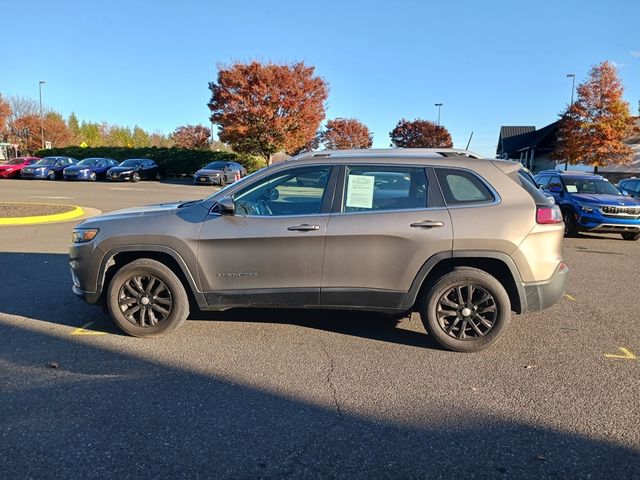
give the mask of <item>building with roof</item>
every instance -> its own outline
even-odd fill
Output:
[[[496,158],[507,159],[518,161],[534,172],[549,169],[564,169],[564,162],[552,159],[551,155],[554,149],[557,135],[559,122],[557,121],[537,130],[534,126],[501,126],[496,153]],[[627,165],[599,168],[598,172],[615,181],[626,176],[640,174],[640,117],[635,117],[635,125],[639,130],[626,139],[625,143],[633,149],[634,155],[631,163]],[[591,170],[593,167],[575,166],[570,165],[568,169]]]

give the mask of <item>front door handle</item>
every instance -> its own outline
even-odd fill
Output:
[[[444,222],[440,221],[436,221],[426,220],[425,221],[417,222],[410,224],[410,227],[417,228],[425,228],[442,227],[444,226]]]
[[[296,225],[288,227],[287,230],[292,231],[316,231],[320,229],[319,225],[307,224],[298,224],[300,225]]]

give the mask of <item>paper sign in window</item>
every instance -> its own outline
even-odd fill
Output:
[[[577,187],[574,185],[567,185],[566,188],[568,193],[577,193],[578,191]]]
[[[373,198],[375,186],[375,177],[363,175],[349,175],[348,180],[346,204],[346,207],[371,209],[373,205]]]

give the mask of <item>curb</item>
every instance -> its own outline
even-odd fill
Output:
[[[0,226],[25,225],[48,223],[62,222],[78,218],[85,214],[84,210],[78,206],[70,205],[68,206],[75,207],[70,211],[58,214],[44,215],[37,216],[17,217],[0,218]]]

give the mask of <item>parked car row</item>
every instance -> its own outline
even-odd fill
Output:
[[[45,158],[31,157],[18,157],[0,166],[0,178],[19,178],[56,180],[54,179],[94,181],[98,180],[121,181],[160,180],[159,168],[155,161],[148,159],[127,159],[120,163],[113,159],[107,158],[88,158],[80,161],[71,157],[61,157],[54,156]],[[193,175],[193,182],[196,184],[224,186],[239,180],[247,175],[247,169],[237,162],[216,161],[208,164]]]
[[[18,157],[0,166],[0,178],[17,178],[53,180],[57,179],[95,181],[99,179],[114,181],[129,181],[136,182],[140,180],[160,180],[159,168],[155,161],[150,159],[128,159],[121,162],[108,158],[88,158],[80,161],[71,157],[57,157],[53,156],[44,158],[32,157]]]

